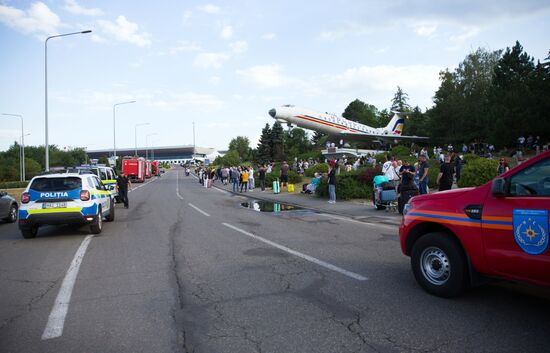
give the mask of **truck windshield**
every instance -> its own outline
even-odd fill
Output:
[[[69,177],[67,178],[61,177],[57,178],[37,178],[31,183],[30,189],[41,192],[46,191],[66,191],[76,189],[82,187],[82,183],[80,178],[74,177]]]

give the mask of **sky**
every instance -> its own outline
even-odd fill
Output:
[[[93,32],[48,40],[48,89],[49,143],[64,148],[84,147],[91,150],[113,148],[113,104],[133,100],[137,103],[116,106],[116,147],[192,145],[194,122],[197,146],[226,149],[230,140],[237,136],[247,136],[255,148],[264,125],[275,121],[266,113],[273,107],[290,104],[341,114],[352,100],[360,99],[381,109],[389,108],[398,85],[409,95],[409,104],[426,109],[433,105],[432,98],[439,85],[439,72],[447,68],[452,70],[470,53],[480,47],[495,50],[512,47],[517,39],[531,56],[542,61],[550,51],[550,0],[509,0],[369,1],[365,0],[299,1],[238,0],[234,1],[102,1],[66,0],[16,1],[0,0],[0,113],[19,114],[24,118],[25,145],[43,145],[45,141],[45,112],[44,41],[48,36],[86,30]],[[5,150],[21,137],[20,119],[0,115],[0,151]]]

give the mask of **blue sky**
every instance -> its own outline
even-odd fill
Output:
[[[44,39],[49,35],[91,29],[93,33],[53,39],[48,44],[49,122],[49,142],[62,147],[113,148],[112,108],[114,103],[135,99],[137,103],[117,107],[116,136],[117,148],[134,147],[134,128],[137,123],[151,123],[138,128],[138,145],[145,146],[147,134],[149,145],[164,146],[192,144],[192,122],[196,124],[197,145],[225,149],[232,137],[247,135],[255,146],[264,124],[274,122],[266,113],[270,108],[289,103],[341,114],[349,102],[358,98],[383,109],[388,107],[398,84],[408,93],[411,104],[424,108],[432,106],[432,97],[439,84],[438,71],[455,67],[469,53],[480,47],[495,50],[511,46],[518,39],[529,54],[538,59],[546,58],[550,47],[550,1],[350,1],[255,1],[251,0],[207,2],[189,1],[96,1],[73,0],[14,1],[0,0],[0,113],[22,114],[25,120],[26,145],[44,145]],[[21,135],[18,119],[0,116],[0,150],[5,150]]]

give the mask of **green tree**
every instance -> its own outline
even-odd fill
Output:
[[[316,146],[323,146],[327,143],[326,142],[328,136],[327,135],[323,133],[318,131],[314,131],[313,135],[311,139],[312,143]]]
[[[373,105],[369,105],[358,99],[354,99],[346,108],[342,116],[347,119],[371,126],[376,127],[380,127],[377,117],[378,109]]]
[[[279,122],[275,122],[272,127],[271,132],[271,147],[272,155],[273,159],[277,161],[281,161],[285,159],[284,142],[284,132],[282,127]]]
[[[529,132],[530,126],[536,126],[541,118],[532,89],[535,81],[535,68],[534,59],[523,51],[521,44],[517,40],[514,46],[506,49],[494,70],[494,77],[490,99],[491,111],[491,118],[494,123],[491,135],[491,141],[498,145],[509,145],[514,143],[519,134],[525,134]]]
[[[242,160],[246,160],[249,154],[250,150],[250,142],[248,138],[249,137],[241,136],[236,136],[238,137],[232,139],[229,144],[229,151],[236,151],[238,154],[240,159]]]
[[[285,142],[286,150],[288,158],[293,158],[310,151],[311,149],[311,144],[308,137],[306,131],[300,128],[294,128],[285,133]]]
[[[98,164],[102,164],[109,165],[109,161],[107,157],[105,156],[101,156],[98,161]]]
[[[223,156],[217,157],[214,161],[215,165],[231,167],[229,166],[236,166],[241,165],[242,161],[237,151],[235,150],[230,150],[222,157]]]
[[[400,86],[397,86],[397,90],[392,100],[392,104],[390,109],[393,111],[406,112],[411,110],[411,107],[408,103],[408,94],[403,91]]]
[[[258,144],[256,158],[257,162],[264,163],[269,161],[272,159],[271,140],[271,134],[272,132],[269,124],[266,123],[265,127],[262,129],[262,133]]]

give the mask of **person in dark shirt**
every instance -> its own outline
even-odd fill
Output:
[[[335,161],[331,159],[330,164],[328,176],[328,181],[329,203],[335,203],[336,201],[336,194],[335,190],[336,182],[336,174]]]
[[[124,203],[124,207],[127,208],[129,207],[128,192],[129,189],[131,189],[131,183],[127,176],[125,175],[120,175],[117,179],[117,184],[119,196],[120,200]]]
[[[401,177],[401,184],[404,185],[408,185],[413,182],[414,177],[416,173],[416,170],[414,166],[410,164],[410,161],[406,160],[405,159],[404,163],[399,170],[399,174]]]
[[[262,164],[258,169],[259,180],[261,191],[264,192],[265,190],[265,184],[266,168],[264,164]]]
[[[419,174],[418,172],[419,178],[419,193],[422,194],[427,194],[428,192],[428,176],[429,166],[427,162],[426,161],[426,156],[424,155],[420,155],[419,157],[418,168]]]
[[[288,191],[288,175],[290,168],[290,167],[286,161],[283,161],[283,163],[280,170],[281,188],[281,189],[285,187],[286,186]]]
[[[450,155],[446,155],[443,163],[440,167],[440,172],[437,179],[437,183],[439,184],[439,191],[449,190],[452,188],[454,172],[454,167],[452,163],[451,164],[451,159]]]

